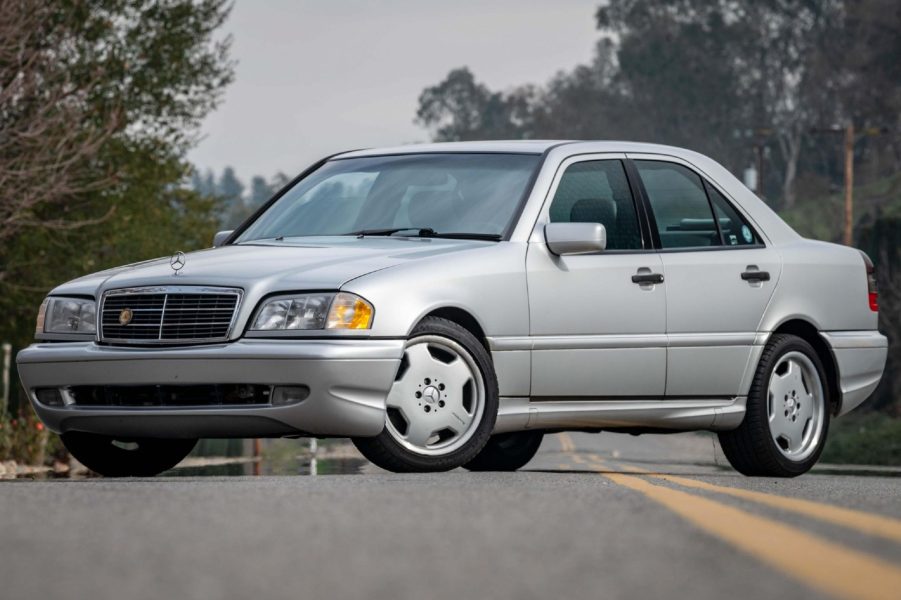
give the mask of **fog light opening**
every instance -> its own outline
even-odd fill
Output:
[[[310,393],[310,389],[306,386],[276,386],[273,390],[271,397],[271,404],[274,406],[281,406],[295,404],[299,403],[307,399]]]
[[[63,397],[58,388],[40,388],[35,390],[35,395],[39,403],[48,406],[55,406],[59,407],[63,406]]]

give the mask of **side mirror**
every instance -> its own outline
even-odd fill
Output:
[[[233,230],[228,230],[224,231],[220,231],[216,233],[213,239],[213,246],[214,248],[222,246],[231,235],[233,232]]]
[[[607,239],[605,226],[599,223],[550,223],[545,226],[544,231],[545,237],[549,250],[554,254],[562,256],[566,255],[596,253],[604,251],[606,247]]]

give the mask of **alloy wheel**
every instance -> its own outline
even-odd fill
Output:
[[[791,351],[780,357],[770,376],[768,388],[768,416],[770,435],[783,455],[793,461],[805,460],[818,447],[823,430],[825,409],[823,385],[817,370],[812,361],[803,352]]]
[[[408,341],[395,382],[386,400],[388,418],[386,428],[394,440],[407,449],[418,454],[431,456],[448,454],[463,446],[475,432],[484,410],[485,388],[481,372],[470,354],[458,342],[439,336],[427,335],[414,338]]]

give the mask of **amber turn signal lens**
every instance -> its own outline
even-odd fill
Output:
[[[326,329],[367,329],[371,327],[374,310],[371,304],[356,295],[342,292],[336,295],[331,305],[326,324]]]

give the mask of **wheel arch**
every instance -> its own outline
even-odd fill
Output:
[[[490,349],[484,329],[478,319],[470,312],[462,308],[455,306],[445,306],[443,307],[435,308],[424,314],[415,322],[413,327],[427,317],[439,317],[453,322],[462,327],[474,335],[490,354]]]
[[[805,340],[814,348],[826,372],[827,385],[829,389],[829,394],[833,415],[838,415],[842,404],[842,396],[839,381],[839,374],[837,362],[833,353],[827,342],[823,338],[815,325],[809,321],[801,318],[792,318],[780,323],[770,334],[790,334]]]

